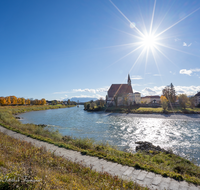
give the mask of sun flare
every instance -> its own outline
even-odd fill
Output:
[[[154,35],[150,35],[149,34],[145,35],[142,39],[142,42],[141,42],[144,47],[147,48],[151,48],[155,47],[156,43],[156,37]]]
[[[163,42],[163,39],[167,39],[169,37],[162,37],[161,35],[165,33],[172,28],[178,24],[183,21],[191,15],[200,10],[200,7],[199,7],[179,20],[177,21],[173,24],[160,32],[159,33],[157,32],[159,27],[163,21],[164,17],[161,22],[157,27],[154,22],[154,18],[156,7],[156,0],[154,0],[154,4],[151,18],[149,30],[148,31],[146,26],[144,26],[141,31],[138,27],[137,27],[135,22],[131,22],[125,15],[112,1],[113,0],[109,0],[111,3],[125,19],[131,25],[129,25],[132,30],[133,30],[135,34],[129,34],[134,37],[135,37],[136,41],[129,44],[123,44],[126,45],[133,45],[135,48],[130,52],[116,61],[115,63],[119,61],[140,49],[141,52],[139,54],[137,58],[133,64],[129,72],[131,71],[141,57],[146,56],[146,60],[145,67],[146,67],[148,60],[148,58],[149,54],[153,55],[153,58],[157,66],[158,70],[159,74],[160,73],[157,62],[156,57],[156,55],[158,52],[167,59],[171,62],[172,62],[169,58],[163,51],[162,49],[165,48],[177,51],[183,53],[193,55],[195,55],[179,49],[175,48],[174,48],[168,45]]]

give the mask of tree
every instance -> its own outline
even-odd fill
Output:
[[[25,103],[27,104],[25,105],[30,105],[30,99],[26,99]]]
[[[9,95],[8,97],[4,98],[6,99],[6,104],[9,105],[11,104],[11,100]]]
[[[68,99],[67,104],[70,105],[70,99]]]
[[[25,99],[23,98],[21,98],[21,104],[24,105],[25,103]]]
[[[10,96],[11,102],[12,105],[16,105],[17,103],[17,97],[15,96]]]
[[[162,90],[163,96],[165,96],[170,103],[175,103],[176,99],[176,92],[174,87],[172,83],[168,86],[167,86]]]
[[[17,104],[20,105],[22,104],[22,102],[21,98],[17,98]]]
[[[166,97],[162,95],[160,99],[161,99],[161,105],[164,111],[166,111],[166,110],[168,106],[168,101]]]
[[[104,106],[104,102],[103,98],[100,98],[99,101],[100,106],[103,107]]]
[[[181,107],[181,108],[185,109],[186,108],[188,103],[189,103],[189,99],[186,94],[180,94],[178,97],[179,103]]]
[[[45,98],[41,99],[41,105],[45,105],[46,104],[46,100],[44,99]]]
[[[190,103],[190,107],[193,109],[195,106],[195,97],[193,96],[189,98]]]
[[[0,105],[3,105],[1,106],[6,105],[6,99],[4,97],[0,97]]]

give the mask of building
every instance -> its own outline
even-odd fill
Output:
[[[141,97],[141,102],[145,103],[143,104],[155,103],[159,103],[160,105],[160,96],[144,96],[146,97]]]
[[[197,93],[197,95],[196,93],[194,97],[195,101],[195,106],[199,105],[200,103],[200,92]]]
[[[132,89],[130,75],[128,75],[128,77],[127,84],[112,84],[107,93],[106,100],[106,104],[109,106],[116,105],[117,102],[117,106],[134,104],[136,103],[140,103],[140,93],[138,92],[133,93],[133,91]]]

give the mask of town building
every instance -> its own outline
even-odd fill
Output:
[[[133,93],[133,91],[132,89],[130,75],[128,75],[128,77],[127,84],[112,84],[107,93],[106,100],[106,104],[109,106],[116,105],[117,102],[117,106],[128,105],[132,104],[132,105],[140,103],[141,99],[140,93],[138,92]]]
[[[195,97],[195,106],[199,105],[200,103],[200,92],[196,93],[198,94],[195,94],[194,99]]]
[[[157,103],[158,104],[159,103],[160,105],[160,96],[156,96],[158,95],[154,96],[149,96],[141,97],[141,102],[145,104],[153,103]]]

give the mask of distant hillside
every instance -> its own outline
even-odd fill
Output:
[[[99,99],[95,98],[88,98],[90,97],[86,98],[88,97],[84,98],[74,98],[76,97],[72,98],[69,100],[72,101],[78,102],[76,101],[83,102],[88,102],[92,100],[94,101]]]

